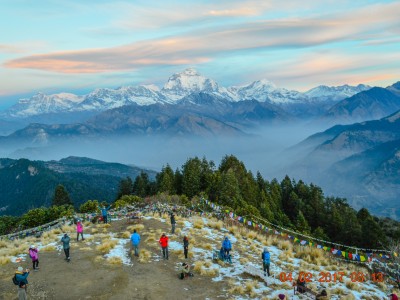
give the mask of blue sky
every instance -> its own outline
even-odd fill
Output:
[[[333,85],[365,83],[371,85],[386,86],[400,80],[400,1],[337,0],[333,1],[228,0],[210,1],[116,1],[96,0],[78,1],[44,0],[38,1],[0,0],[1,9],[0,28],[0,107],[14,102],[20,96],[39,92],[52,93],[67,91],[85,93],[97,87],[113,87],[152,83],[163,85],[171,74],[179,72],[188,67],[194,67],[204,75],[214,79],[224,86],[244,84],[262,78],[268,79],[279,86],[303,91],[321,84]]]

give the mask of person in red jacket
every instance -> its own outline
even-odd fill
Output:
[[[390,300],[398,300],[398,296],[395,294],[390,294],[389,297]]]
[[[162,249],[163,257],[163,258],[168,260],[168,238],[165,233],[163,233],[159,241],[160,244]]]

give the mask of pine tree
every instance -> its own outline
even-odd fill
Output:
[[[131,195],[133,191],[133,184],[132,180],[129,176],[125,178],[127,179],[121,179],[119,186],[116,200],[120,199],[122,196],[127,195]]]
[[[73,203],[70,198],[68,193],[63,185],[59,184],[55,189],[55,192],[53,197],[52,204],[54,206],[69,205],[73,205]]]
[[[172,169],[168,163],[166,166],[162,168],[161,172],[157,174],[156,179],[157,187],[157,191],[163,193],[161,192],[166,192],[170,194],[174,194],[176,193],[175,184],[175,180],[174,173]]]
[[[310,227],[302,212],[300,211],[297,217],[296,222],[296,226],[297,230],[303,233],[309,233],[310,231]]]

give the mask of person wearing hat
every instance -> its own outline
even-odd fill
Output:
[[[285,295],[283,294],[279,294],[278,297],[278,299],[283,300],[287,299]]]
[[[29,269],[26,269],[25,272],[22,266],[18,267],[16,272],[15,273],[15,278],[18,283],[18,300],[26,300],[27,298],[26,292],[28,283],[27,279],[29,275]]]
[[[35,246],[36,245],[31,245],[29,249],[29,256],[30,256],[32,260],[33,268],[34,271],[38,271],[39,267],[37,266],[39,265],[38,250]]]
[[[261,256],[263,264],[264,277],[265,276],[268,274],[268,278],[270,275],[270,254],[267,248],[268,247],[264,247],[264,251],[262,252],[262,256]]]
[[[163,256],[163,258],[168,260],[168,238],[165,233],[163,233],[159,241],[160,246],[161,245]]]
[[[63,243],[63,249],[66,257],[65,260],[70,261],[70,238],[66,232],[60,241]]]

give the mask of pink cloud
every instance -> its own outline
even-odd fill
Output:
[[[302,48],[342,41],[362,41],[370,39],[371,32],[382,31],[400,26],[400,20],[397,13],[400,9],[400,3],[393,3],[385,5],[376,5],[360,11],[356,13],[335,15],[322,19],[315,18],[307,19],[295,19],[262,21],[196,31],[171,37],[142,41],[114,48],[92,49],[44,54],[28,56],[7,61],[4,66],[8,68],[17,68],[36,69],[62,73],[89,73],[112,72],[136,69],[144,66],[197,64],[206,62],[233,51],[251,51],[255,49],[263,49],[267,51],[274,48]],[[353,61],[346,61],[339,57],[334,61],[327,61],[323,58],[318,60],[312,60],[303,71],[321,69],[326,70],[345,68],[344,64],[353,65]],[[234,11],[225,11],[229,14]]]

